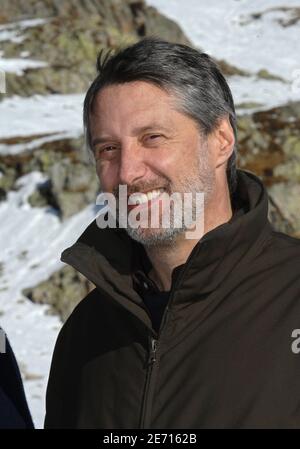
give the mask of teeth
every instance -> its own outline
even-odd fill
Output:
[[[149,192],[140,194],[141,193],[135,193],[129,196],[128,205],[133,205],[142,204],[152,200],[159,196],[164,190],[165,189],[156,189]]]
[[[162,189],[156,189],[158,190],[153,190],[149,192],[146,193],[148,194],[146,194],[148,198],[148,200],[150,200],[154,199],[160,195]]]
[[[133,193],[135,194],[130,195],[129,197],[128,204],[131,205],[135,205],[144,203],[148,201],[147,195],[145,194]]]

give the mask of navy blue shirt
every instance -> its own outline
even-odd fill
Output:
[[[143,300],[150,314],[152,322],[153,328],[158,332],[165,308],[167,304],[169,299],[170,291],[159,291],[153,292],[152,289],[149,293],[146,289],[143,294]]]

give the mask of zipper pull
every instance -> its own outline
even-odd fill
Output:
[[[151,339],[150,343],[151,343],[150,347],[149,356],[149,364],[153,364],[156,360],[157,342],[156,338],[150,337]]]

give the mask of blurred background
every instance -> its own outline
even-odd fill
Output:
[[[96,215],[95,199],[99,190],[99,182],[83,146],[82,109],[84,94],[95,75],[95,63],[98,52],[103,48],[113,48],[132,43],[145,36],[154,35],[176,42],[192,45],[214,57],[223,71],[233,92],[238,118],[238,165],[259,175],[268,189],[270,200],[270,218],[276,229],[300,238],[300,0],[148,0],[0,0],[0,324],[7,332],[19,363],[29,404],[36,427],[43,427],[45,391],[54,344],[62,324],[76,305],[93,287],[84,277],[60,262],[60,252],[74,242]]]

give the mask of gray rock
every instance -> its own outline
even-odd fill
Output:
[[[49,305],[49,312],[52,313],[58,314],[63,321],[65,321],[71,313],[76,305],[94,288],[94,285],[83,276],[70,266],[66,266],[56,272],[47,280],[32,288],[24,289],[22,292],[27,298],[36,303]]]
[[[299,238],[300,232],[299,188],[300,184],[300,102],[295,102],[287,105],[269,110],[243,116],[238,119],[239,148],[238,153],[238,165],[259,175],[267,187],[270,198],[270,218],[276,229]]]
[[[0,22],[7,22],[38,17],[47,19],[45,23],[19,30],[24,39],[19,42],[5,41],[1,42],[1,48],[6,58],[18,57],[24,51],[30,52],[30,59],[46,61],[49,66],[41,68],[26,69],[23,75],[8,73],[6,78],[7,90],[6,96],[14,94],[26,96],[36,93],[40,94],[53,93],[70,93],[86,91],[95,74],[95,63],[97,55],[101,49],[114,48],[132,43],[145,36],[154,35],[173,41],[190,44],[190,42],[176,23],[160,14],[155,8],[146,5],[145,1],[139,0],[103,0],[99,1],[87,0],[62,0],[58,2],[51,0],[40,2],[28,0],[1,0]]]
[[[49,171],[49,174],[52,187],[52,194],[59,209],[62,217],[64,219],[76,213],[88,205],[96,200],[97,193],[99,189],[99,182],[93,167],[79,162],[75,163],[71,162],[68,158],[54,164]]]

